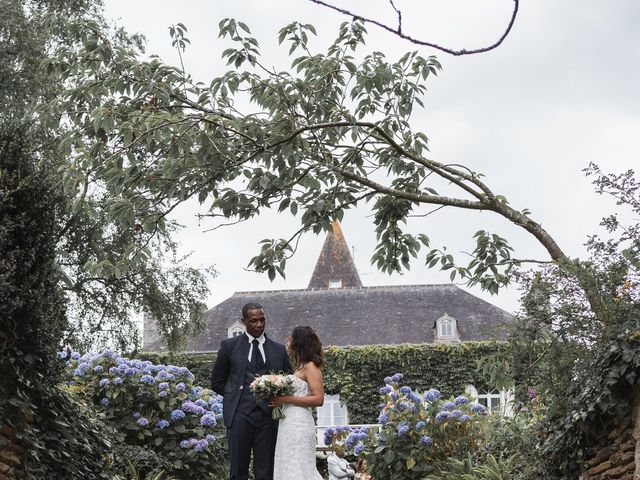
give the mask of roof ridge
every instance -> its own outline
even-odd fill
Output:
[[[315,291],[341,291],[364,290],[389,289],[400,289],[410,287],[452,287],[464,291],[454,283],[435,283],[433,284],[414,284],[371,286],[350,287],[330,288],[310,288],[288,289],[264,290],[258,290],[238,291],[234,292],[232,296],[237,294],[270,293],[295,292],[300,292],[304,291],[308,292]]]

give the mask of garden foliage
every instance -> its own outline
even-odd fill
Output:
[[[325,443],[346,453],[365,457],[373,477],[380,480],[411,479],[422,479],[427,475],[447,468],[446,461],[451,458],[465,458],[468,454],[476,452],[486,441],[486,408],[479,404],[473,404],[468,397],[461,395],[446,401],[438,389],[430,389],[420,394],[407,385],[400,385],[403,375],[397,374],[385,378],[385,384],[379,391],[382,401],[377,421],[382,425],[380,431],[367,427],[352,429],[345,425],[325,430]]]
[[[194,384],[194,377],[187,368],[170,365],[155,365],[148,361],[125,359],[108,350],[97,354],[81,354],[74,352],[64,351],[59,354],[66,362],[66,371],[71,388],[93,402],[101,418],[125,434],[125,443],[144,447],[159,454],[164,461],[159,467],[163,467],[178,479],[223,478],[226,474],[226,444],[224,440],[224,429],[217,423],[222,417],[221,397],[210,390]]]

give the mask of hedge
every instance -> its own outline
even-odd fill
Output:
[[[351,424],[375,423],[379,412],[379,402],[378,390],[382,385],[385,377],[397,373],[404,373],[404,384],[421,391],[436,387],[445,396],[460,394],[470,384],[481,390],[488,387],[477,365],[479,359],[506,352],[506,342],[467,342],[460,344],[416,344],[328,347],[325,351],[325,365],[323,371],[326,393],[339,394],[342,401],[347,404]],[[198,383],[208,385],[215,354],[191,354],[143,353],[136,356],[158,363],[170,363],[188,367],[195,376]]]

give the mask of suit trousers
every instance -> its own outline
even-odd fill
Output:
[[[230,460],[230,480],[247,480],[251,455],[253,449],[253,471],[255,480],[273,480],[273,463],[277,433],[277,428],[270,411],[267,413],[262,409],[256,406],[251,412],[247,413],[237,410],[231,425],[227,430],[226,435],[229,446]]]

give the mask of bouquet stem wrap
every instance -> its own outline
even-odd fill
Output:
[[[268,374],[257,377],[250,385],[251,391],[256,399],[266,401],[277,396],[287,396],[293,394],[293,384],[292,379],[285,375]],[[281,405],[273,408],[271,417],[275,420],[286,418]]]

